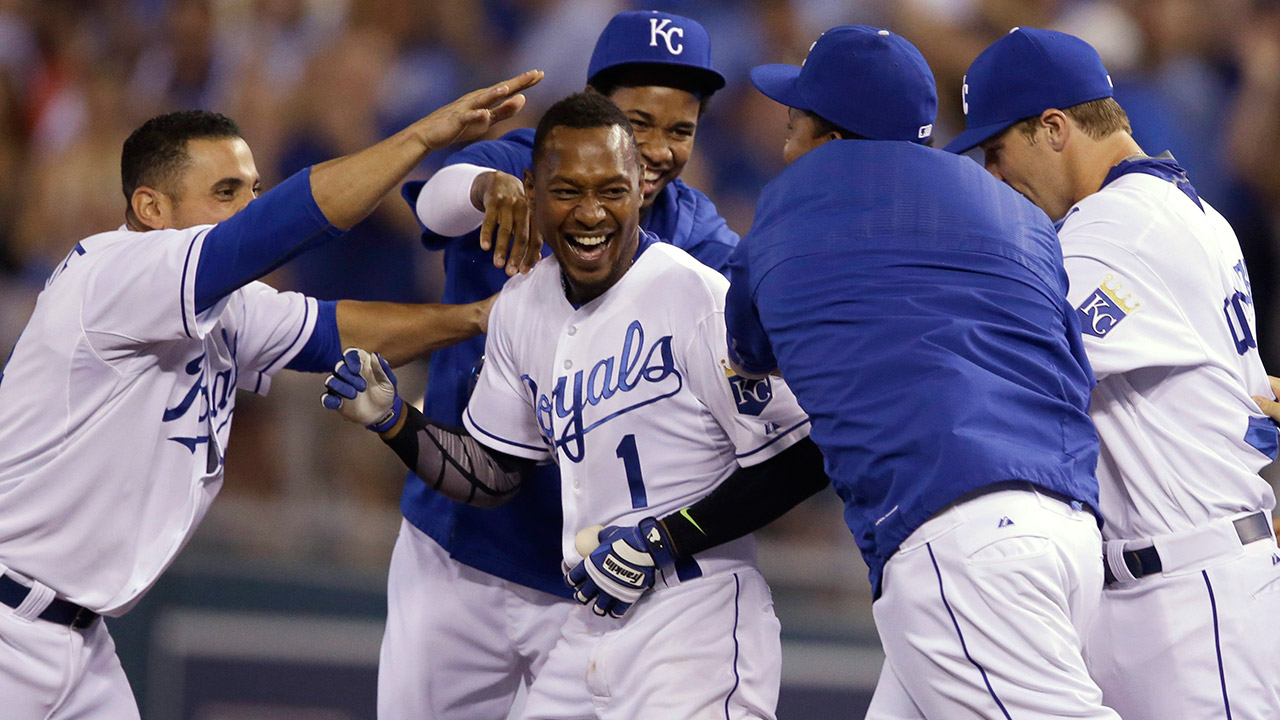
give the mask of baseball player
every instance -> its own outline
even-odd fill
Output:
[[[1275,718],[1280,709],[1280,559],[1272,527],[1273,492],[1257,472],[1277,456],[1278,427],[1253,404],[1250,395],[1274,397],[1259,357],[1248,272],[1232,228],[1197,191],[1171,156],[1148,157],[1136,143],[1097,52],[1084,41],[1063,33],[1017,27],[982,53],[970,66],[965,83],[966,130],[946,148],[958,153],[980,145],[989,171],[1059,220],[1059,236],[1071,287],[1067,296],[1079,319],[1086,351],[1099,380],[1089,409],[1102,445],[1097,472],[1105,524],[1107,583],[1089,651],[1091,669],[1108,703],[1128,719]]]
[[[340,355],[341,342],[370,344],[396,363],[484,330],[487,306],[429,307],[378,303],[322,302],[294,293],[280,293],[254,279],[360,221],[430,150],[477,136],[524,105],[520,92],[542,77],[536,70],[462,98],[366,150],[304,170],[262,195],[252,155],[234,123],[223,116],[200,111],[174,113],[149,120],[126,140],[121,158],[127,223],[118,230],[90,236],[77,244],[47,283],[0,379],[0,693],[5,719],[30,720],[140,717],[101,615],[120,616],[136,603],[184,546],[220,489],[237,388],[264,394],[279,369],[326,371]]]
[[[561,468],[562,556],[583,607],[570,614],[559,639],[530,688],[522,718],[774,717],[780,670],[778,627],[767,587],[754,564],[754,540],[746,536],[701,553],[674,542],[665,522],[679,520],[687,530],[698,523],[679,511],[731,476],[759,476],[803,498],[825,485],[820,453],[807,438],[809,422],[781,380],[746,381],[727,368],[722,307],[728,281],[683,251],[657,240],[639,226],[643,176],[627,116],[599,93],[581,93],[551,106],[538,125],[533,148],[534,164],[524,183],[535,230],[548,240],[555,254],[504,287],[491,316],[484,368],[464,414],[465,430],[441,425],[398,402],[390,369],[353,351],[329,380],[325,402],[353,420],[384,428],[383,439],[436,491],[486,508],[509,498],[529,464],[554,460]]]
[[[558,472],[554,464],[533,469],[523,492],[498,510],[483,511],[453,502],[410,475],[400,504],[405,519],[393,554],[388,583],[389,609],[379,669],[379,716],[385,720],[427,714],[437,717],[488,720],[505,719],[520,686],[530,680],[554,643],[572,603],[561,575],[558,530],[561,523]],[[665,12],[625,12],[613,18],[598,38],[587,73],[590,86],[613,100],[632,122],[644,167],[641,227],[715,269],[723,270],[738,240],[707,197],[678,178],[693,150],[698,120],[711,95],[725,83],[711,65],[708,33],[695,21]],[[460,150],[426,185],[411,182],[403,189],[424,224],[426,246],[445,250],[445,302],[472,302],[491,296],[517,270],[541,258],[538,241],[529,233],[523,177],[531,166],[532,129],[522,129]],[[432,420],[459,426],[485,343],[478,337],[433,354],[423,410]]]
[[[1035,207],[964,160],[927,147],[937,106],[932,72],[916,48],[888,30],[846,25],[827,31],[811,49],[803,66],[771,65],[754,68],[751,82],[765,95],[789,107],[790,123],[783,155],[790,165],[762,193],[752,229],[735,254],[725,316],[735,365],[757,376],[779,370],[813,420],[813,439],[822,449],[833,484],[846,503],[845,516],[869,567],[875,598],[872,609],[887,658],[867,718],[955,720],[983,718],[1117,718],[1086,671],[1081,638],[1096,608],[1103,580],[1094,470],[1098,444],[1086,411],[1092,377],[1080,345],[1076,311],[1065,302],[1066,280],[1053,227]]]

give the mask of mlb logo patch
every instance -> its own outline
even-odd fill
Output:
[[[1101,284],[1090,294],[1078,308],[1083,333],[1094,337],[1103,338],[1120,322],[1138,309],[1141,303],[1137,301],[1128,293],[1123,290],[1120,283],[1109,273]]]

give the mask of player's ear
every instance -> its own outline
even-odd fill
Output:
[[[130,209],[141,225],[152,230],[166,229],[171,211],[171,204],[168,197],[153,188],[143,186],[136,189],[130,199]]]
[[[523,175],[523,182],[526,202],[531,212],[533,208],[535,200],[534,193],[534,177],[531,169],[526,169]]]
[[[1043,112],[1039,119],[1040,126],[1045,132],[1045,136],[1049,147],[1056,152],[1061,152],[1069,139],[1073,129],[1070,121],[1062,111],[1057,109],[1048,109]]]

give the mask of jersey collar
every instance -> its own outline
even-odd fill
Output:
[[[1196,191],[1190,182],[1184,169],[1179,166],[1173,156],[1167,151],[1156,157],[1141,155],[1133,155],[1122,161],[1111,169],[1102,183],[1102,187],[1127,174],[1134,173],[1148,174],[1172,183],[1195,203],[1203,212],[1204,208]]]

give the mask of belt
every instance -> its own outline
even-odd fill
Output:
[[[98,618],[99,614],[69,601],[54,598],[37,618],[53,623],[77,629],[86,629]],[[7,575],[0,575],[0,602],[12,608],[18,608],[26,599],[32,589],[15,581]]]
[[[1242,546],[1271,537],[1273,530],[1271,518],[1267,512],[1261,511],[1233,520],[1234,530]],[[1138,578],[1162,572],[1163,564],[1156,546],[1133,550],[1127,550],[1121,553],[1125,566],[1134,577]],[[1103,562],[1106,585],[1112,584],[1118,579],[1104,556]]]

